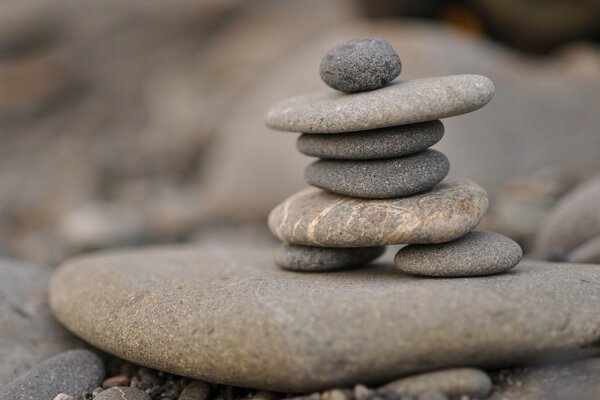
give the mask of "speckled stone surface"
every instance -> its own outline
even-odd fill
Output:
[[[269,127],[281,130],[308,133],[334,133],[366,130],[427,121],[463,114],[479,109],[490,101],[494,93],[494,84],[487,78],[480,75],[452,75],[454,76],[436,77],[401,81],[396,81],[378,90],[351,94],[343,94],[332,90],[307,94],[286,99],[271,107],[266,116],[266,122]]]
[[[99,348],[137,363],[211,382],[287,392],[309,392],[325,388],[349,386],[358,382],[368,385],[381,384],[411,373],[460,365],[479,367],[522,365],[567,354],[574,358],[598,353],[600,317],[600,275],[596,266],[584,264],[558,264],[523,261],[509,273],[487,277],[447,279],[425,279],[403,274],[389,262],[349,271],[344,270],[320,275],[291,273],[274,266],[272,256],[277,247],[225,242],[220,245],[180,247],[165,247],[107,252],[71,260],[57,270],[50,287],[50,301],[56,317],[75,333]]]
[[[347,93],[377,89],[382,87],[397,77],[401,71],[401,61],[395,50],[385,39],[377,37],[363,37],[342,43],[333,48],[325,55],[320,64],[320,74],[323,81],[330,87]]]
[[[283,269],[294,271],[312,272],[327,271],[367,264],[383,254],[386,248],[382,246],[376,247],[354,248],[338,248],[316,247],[302,246],[282,244],[277,252],[275,259],[275,263]]]
[[[330,247],[363,247],[383,245],[421,243],[438,243],[457,239],[473,229],[479,222],[488,208],[488,195],[477,183],[462,179],[449,179],[437,185],[432,191],[402,198],[377,200],[354,198],[338,195],[314,188],[308,188],[290,197],[272,210],[268,221],[271,231],[283,242],[300,245]]]
[[[140,389],[128,387],[113,387],[101,392],[101,393],[93,399],[95,400],[151,400],[150,396]]]
[[[568,254],[567,259],[570,262],[585,263],[600,264],[600,235],[599,235],[577,247]]]
[[[522,250],[518,244],[506,236],[493,232],[471,232],[456,240],[446,243],[422,245],[409,245],[399,250],[394,261],[397,268],[404,272],[417,275],[440,277],[455,277],[488,275],[506,272],[515,266],[521,259],[523,255]]]
[[[420,152],[432,146],[442,138],[444,133],[444,125],[438,120],[426,122],[364,131],[336,134],[302,134],[297,141],[297,148],[303,154],[320,158],[358,160],[392,158]]]
[[[38,364],[26,373],[11,381],[6,385],[0,388],[0,399],[5,400],[13,399],[42,400],[52,400],[56,396],[61,393],[76,397],[82,396],[86,391],[90,391],[99,386],[104,377],[104,368],[102,360],[90,351],[84,350],[70,350],[54,356]]]
[[[319,160],[308,165],[304,172],[305,181],[313,186],[319,187],[337,194],[361,198],[374,199],[393,198],[412,195],[431,189],[445,178],[449,172],[450,166],[448,159],[441,153],[434,150],[426,150],[422,152],[402,157],[377,160]]]
[[[438,391],[453,399],[459,399],[463,396],[473,399],[483,399],[487,397],[492,389],[492,383],[490,377],[484,372],[480,370],[471,368],[456,368],[420,374],[404,378],[385,385],[384,389],[400,392],[405,392],[415,396],[419,396],[434,391]]]

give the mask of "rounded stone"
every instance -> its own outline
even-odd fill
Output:
[[[521,247],[511,239],[503,235],[493,232],[471,232],[457,240],[438,244],[415,244],[404,247],[397,252],[394,261],[397,268],[404,272],[411,274],[438,277],[458,277],[491,275],[506,272],[518,264],[523,255]]]
[[[269,127],[280,130],[307,133],[335,133],[360,131],[434,120],[466,113],[479,109],[490,101],[494,93],[494,85],[488,78],[480,75],[455,75],[449,76],[396,81],[378,90],[347,95],[334,91],[317,92],[291,98],[281,101],[270,108],[266,116],[266,122]]]
[[[117,386],[103,391],[94,398],[94,400],[151,400],[150,396],[146,393],[139,389],[131,387],[121,387]]]
[[[44,400],[53,399],[61,393],[78,398],[88,391],[92,390],[102,382],[105,373],[102,360],[92,352],[85,350],[70,350],[54,356],[38,364],[26,373],[11,381],[0,389],[0,399],[15,399]]]
[[[600,299],[598,295],[600,277],[594,265],[522,261],[511,273],[474,279],[425,279],[401,273],[388,262],[366,268],[322,274],[316,280],[313,274],[293,274],[274,267],[272,257],[276,245],[257,245],[250,240],[249,244],[225,242],[203,246],[175,246],[107,252],[79,257],[61,266],[54,275],[50,289],[50,301],[56,317],[71,330],[96,347],[137,364],[214,383],[276,391],[309,393],[334,387],[350,387],[357,383],[376,385],[426,370],[449,368],[459,365],[488,368],[524,365],[543,359],[548,362],[566,356],[578,358],[597,354]]]
[[[446,370],[424,373],[404,378],[385,385],[383,389],[415,396],[420,396],[429,392],[439,391],[450,398],[455,399],[459,399],[465,397],[473,399],[486,399],[492,389],[492,383],[490,377],[484,372],[480,370],[471,368],[456,368]]]
[[[444,125],[438,120],[419,123],[357,132],[334,134],[306,134],[300,135],[297,141],[297,149],[305,155],[329,159],[359,160],[393,158],[416,153],[425,150],[442,139],[444,132]]]
[[[448,159],[441,153],[434,150],[426,150],[422,152],[402,157],[386,159],[361,161],[353,160],[329,160],[325,159],[316,161],[307,166],[304,173],[305,181],[311,185],[342,195],[361,198],[374,199],[396,198],[411,195],[432,189],[447,176],[450,166]]]
[[[400,58],[394,49],[385,39],[377,37],[364,37],[342,43],[333,48],[325,55],[320,64],[320,74],[323,81],[329,86],[340,91],[348,93],[377,89],[382,87],[397,77],[400,73],[402,68]]]
[[[316,247],[282,244],[276,254],[275,263],[282,268],[287,270],[309,272],[328,271],[365,264],[365,265],[383,254],[385,250],[385,246],[356,248],[338,248]]]
[[[433,190],[408,197],[389,199],[368,200],[342,196],[315,188],[308,188],[292,196],[274,208],[269,215],[268,223],[272,233],[284,242],[299,245],[326,247],[366,247],[386,245],[420,243],[439,243],[456,239],[471,231],[478,224],[488,208],[488,197],[486,192],[476,183],[463,179],[449,179],[438,184]]]

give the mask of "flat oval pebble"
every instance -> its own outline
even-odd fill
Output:
[[[365,247],[385,245],[419,243],[438,243],[457,239],[473,229],[479,222],[488,208],[488,197],[486,192],[476,183],[463,179],[454,179],[441,182],[433,190],[408,197],[380,200],[354,198],[339,195],[315,188],[308,188],[292,196],[273,209],[269,216],[269,228],[283,242],[300,245],[328,247]]]
[[[420,371],[466,365],[481,368],[516,366],[568,356],[574,358],[597,355],[600,320],[600,275],[595,265],[523,261],[508,274],[463,279],[424,279],[400,273],[389,263],[353,270],[316,275],[285,272],[272,264],[276,245],[258,245],[249,238],[248,243],[225,241],[203,246],[176,246],[107,252],[79,257],[61,266],[54,275],[50,289],[50,303],[58,320],[92,345],[131,362],[209,382],[289,393],[294,392],[306,393],[336,387],[350,387],[358,383],[377,385]]]
[[[506,272],[518,264],[522,257],[522,248],[510,238],[495,232],[471,232],[457,240],[438,244],[415,244],[404,247],[398,251],[394,260],[396,267],[402,271],[411,274],[438,277],[457,277],[491,275]]]
[[[400,73],[402,68],[400,58],[394,49],[385,39],[377,37],[364,37],[342,43],[332,49],[325,55],[320,64],[320,74],[323,81],[329,86],[340,91],[349,93],[377,89],[382,87],[397,77]]]
[[[422,152],[402,157],[378,160],[317,160],[306,167],[304,174],[304,178],[310,185],[322,188],[337,194],[360,198],[377,199],[393,198],[412,195],[431,189],[447,176],[450,166],[448,159],[440,152],[433,150],[426,150]]]
[[[383,389],[390,390],[394,392],[405,393],[415,396],[420,396],[429,392],[438,391],[452,399],[460,399],[464,397],[472,399],[486,399],[492,389],[492,383],[490,377],[484,372],[480,370],[471,368],[456,368],[432,372],[424,373],[404,378],[385,385]]]
[[[441,121],[435,120],[415,124],[403,125],[393,127],[356,132],[336,134],[306,134],[300,135],[297,141],[297,147],[300,152],[306,155],[322,158],[333,159],[359,160],[393,158],[416,153],[424,150],[432,146],[442,138],[444,133],[444,127]]]
[[[365,265],[383,254],[385,250],[385,246],[358,248],[338,248],[316,247],[282,244],[276,254],[275,263],[282,268],[287,270],[308,272],[327,271],[364,264]]]
[[[454,75],[449,76],[397,81],[378,90],[351,94],[343,94],[336,91],[328,91],[312,93],[283,100],[269,109],[266,116],[266,122],[269,127],[280,130],[307,133],[335,133],[367,130],[434,120],[467,113],[479,109],[490,101],[494,93],[494,85],[488,78],[480,75]]]

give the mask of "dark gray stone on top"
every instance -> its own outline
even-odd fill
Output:
[[[385,246],[354,248],[337,248],[317,247],[282,244],[277,253],[275,259],[275,263],[282,268],[288,270],[310,272],[327,271],[360,265],[365,265],[383,254],[385,250]]]
[[[407,196],[430,190],[447,176],[450,167],[448,159],[440,152],[433,150],[426,150],[422,152],[402,157],[377,160],[318,160],[307,166],[303,175],[307,183],[334,193],[353,197],[375,199],[394,198]]]
[[[401,271],[412,274],[439,277],[454,277],[477,276],[496,274],[508,271],[520,262],[523,254],[521,247],[510,238],[495,232],[471,232],[456,240],[440,244],[412,245],[406,246],[399,250],[394,259],[395,264]]]
[[[320,65],[320,75],[324,82],[329,86],[340,91],[348,93],[377,89],[382,87],[397,77],[400,73],[402,68],[400,58],[394,49],[385,39],[377,37],[364,37],[342,43],[330,50],[323,58]]]
[[[59,394],[63,393],[77,398],[88,391],[92,390],[100,385],[104,377],[105,372],[102,360],[92,352],[85,350],[69,350],[44,361],[34,367],[26,373],[11,381],[0,389],[0,399],[52,400]]]
[[[302,134],[297,141],[297,147],[300,152],[306,155],[322,158],[335,159],[350,159],[355,160],[394,158],[420,152],[432,146],[442,138],[444,133],[444,126],[440,120],[419,123],[364,131],[335,134]]]

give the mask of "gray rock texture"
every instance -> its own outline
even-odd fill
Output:
[[[272,106],[267,113],[266,122],[269,127],[280,130],[309,133],[333,133],[366,130],[427,121],[468,113],[481,108],[493,98],[494,86],[491,80],[481,75],[454,75],[449,76],[397,81],[379,90],[346,95],[333,91],[317,92],[286,99]]]
[[[298,150],[303,154],[320,158],[358,160],[392,158],[420,152],[432,146],[442,138],[444,133],[444,125],[438,120],[419,123],[364,131],[335,134],[304,134],[299,137],[296,143]]]
[[[546,218],[540,227],[536,239],[535,252],[545,259],[564,260],[569,252],[588,241],[600,235],[600,176],[582,184],[568,194],[562,197]]]
[[[447,176],[451,165],[445,155],[434,150],[426,150],[421,152],[402,157],[377,160],[318,160],[307,166],[304,172],[305,179],[309,184],[337,194],[354,197],[372,199],[379,199],[403,197],[430,190]]]
[[[320,74],[323,81],[329,86],[340,91],[348,93],[371,90],[381,88],[394,79],[400,74],[402,68],[401,61],[397,53],[385,39],[377,37],[364,37],[342,43],[333,48],[325,55],[320,64]]]
[[[139,364],[216,383],[286,392],[306,392],[361,383],[372,385],[388,382],[408,374],[460,365],[479,367],[514,366],[563,356],[576,357],[597,354],[600,322],[600,275],[596,266],[585,264],[559,264],[523,261],[511,273],[489,277],[446,279],[422,279],[400,273],[392,265],[374,264],[371,268],[325,273],[317,279],[311,274],[292,274],[273,265],[272,255],[276,248],[225,242],[218,246],[168,247],[118,251],[80,257],[61,266],[53,278],[50,293],[50,301],[56,317],[75,333],[99,348]]]
[[[431,191],[408,197],[392,199],[376,200],[359,199],[338,195],[314,188],[308,188],[290,197],[272,210],[268,221],[271,231],[281,240],[287,243],[310,246],[331,247],[364,247],[397,244],[424,243],[438,243],[457,239],[473,229],[479,222],[487,210],[488,200],[486,192],[477,184],[467,180],[445,180]]]
[[[82,396],[84,392],[93,390],[101,383],[104,377],[104,366],[99,357],[87,350],[69,350],[44,361],[34,367],[26,373],[11,381],[0,389],[0,399],[6,399],[49,400],[62,393],[75,397]]]
[[[275,259],[275,263],[282,268],[287,270],[309,272],[328,271],[343,268],[367,264],[384,253],[385,247],[381,246],[377,247],[336,248],[303,246],[282,244],[277,253]]]
[[[458,277],[491,275],[506,272],[518,264],[523,255],[521,247],[511,239],[498,233],[490,232],[471,232],[456,240],[438,244],[417,244],[404,247],[397,252],[394,261],[396,267],[402,271],[410,274],[439,277]]]
[[[142,390],[136,388],[128,387],[112,387],[112,388],[102,391],[99,395],[94,398],[94,400],[151,400],[150,396]]]
[[[382,388],[398,392],[402,392],[417,396],[436,391],[440,392],[452,399],[459,399],[463,396],[473,399],[486,399],[492,389],[492,383],[490,377],[484,372],[480,370],[471,368],[457,368],[425,373],[408,377],[387,384]]]
[[[584,243],[573,250],[568,254],[567,259],[570,262],[585,263],[600,264],[600,235]]]
[[[50,312],[47,299],[47,288],[53,268],[0,258],[0,387],[44,360],[67,349],[83,346],[83,343],[56,322]]]

